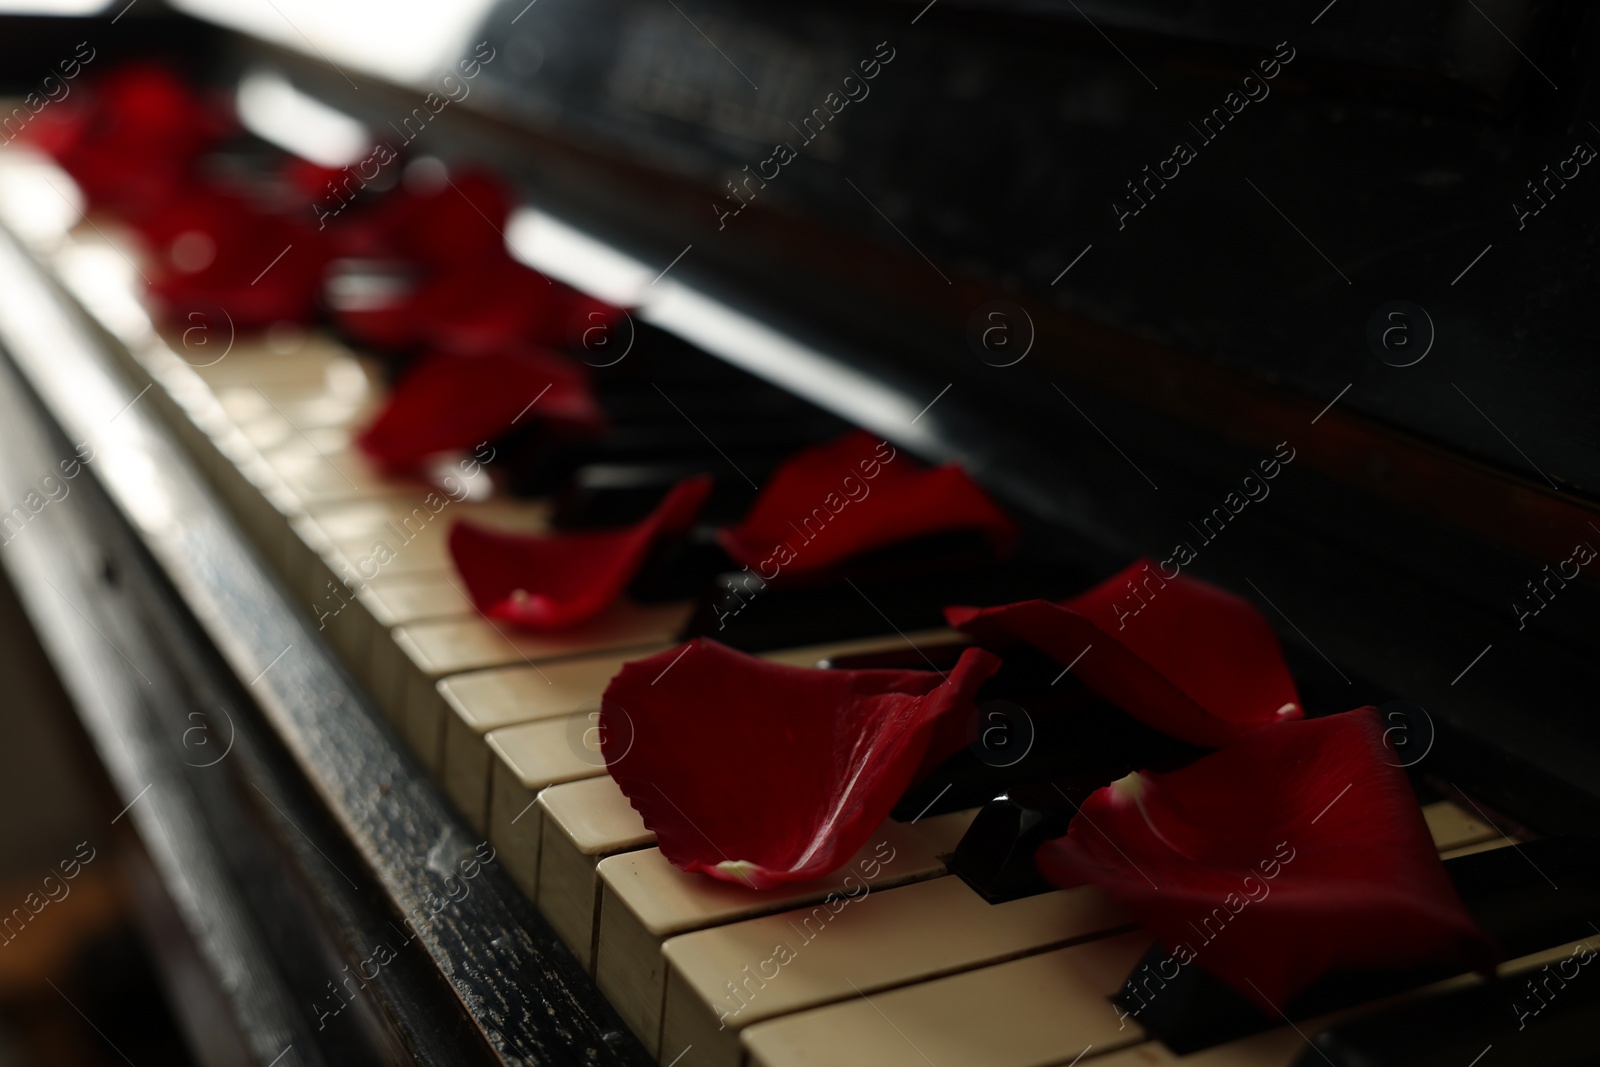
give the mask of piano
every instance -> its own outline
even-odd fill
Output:
[[[19,102],[70,56],[91,74],[152,58],[236,103],[243,127],[215,164],[246,177],[354,137],[362,151],[304,210],[330,226],[377,143],[412,161],[364,181],[390,184],[491,166],[518,197],[501,238],[518,261],[628,313],[568,347],[591,367],[612,436],[542,468],[517,433],[433,481],[387,476],[353,444],[393,387],[393,367],[331,325],[250,331],[211,315],[178,325],[151,317],[136,243],[114,218],[84,212],[68,177],[20,138],[0,149],[0,564],[76,710],[84,749],[106,784],[107,841],[147,865],[171,944],[159,967],[196,1063],[1054,1066],[1591,1063],[1600,997],[1569,976],[1545,1018],[1519,1028],[1506,999],[1600,937],[1562,926],[1484,975],[1448,974],[1353,994],[1315,1013],[1253,1019],[1196,994],[1186,1019],[1130,1020],[1112,1002],[1153,942],[1097,891],[1033,885],[987,897],[956,859],[993,820],[980,798],[898,811],[851,866],[872,864],[873,885],[772,981],[749,975],[838,886],[832,877],[759,893],[676,869],[609,776],[592,726],[601,691],[620,666],[710,629],[695,589],[656,590],[555,635],[515,630],[476,610],[445,550],[455,520],[531,532],[632,520],[685,470],[716,479],[708,522],[736,516],[785,454],[855,426],[929,462],[959,461],[1023,527],[1021,565],[952,579],[969,603],[1072,594],[1138,557],[1189,552],[1183,569],[1247,598],[1271,620],[1313,712],[1376,704],[1397,716],[1405,764],[1439,853],[1587,907],[1596,889],[1580,843],[1600,825],[1595,573],[1563,568],[1600,536],[1599,378],[1593,368],[1592,110],[1600,25],[1587,6],[1506,0],[1260,4],[1237,0],[811,0],[770,10],[732,0],[486,0],[450,8],[139,0],[86,15],[6,16],[5,93]],[[730,626],[728,641],[784,664],[878,662],[951,641],[933,593],[886,580],[881,593],[785,600]],[[385,279],[356,265],[324,299],[355,300]],[[1284,471],[1260,497],[1240,486],[1274,457]]]

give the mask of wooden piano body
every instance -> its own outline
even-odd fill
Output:
[[[1483,16],[1514,53],[1452,2],[1289,14],[1224,3],[1174,15],[1158,4],[811,4],[779,14],[721,0],[696,6],[550,0],[485,8],[469,36],[489,53],[472,92],[412,134],[426,79],[374,72],[215,5],[87,22],[115,54],[176,53],[218,86],[264,75],[448,161],[485,158],[515,177],[525,203],[506,239],[531,266],[632,308],[629,367],[665,375],[710,360],[929,459],[959,459],[1069,568],[1088,576],[1186,544],[1197,574],[1251,597],[1275,620],[1312,708],[1332,711],[1399,696],[1425,706],[1433,734],[1418,775],[1437,845],[1448,855],[1597,825],[1592,576],[1571,580],[1531,622],[1514,610],[1554,563],[1600,532],[1584,284],[1591,280],[1581,177],[1547,202],[1520,188],[1573,126],[1545,80],[1580,96],[1593,63],[1594,15],[1505,3]],[[1310,1020],[1185,1056],[1164,1048],[1109,1002],[1150,941],[1091,888],[987,904],[945,866],[972,813],[889,824],[856,861],[872,891],[838,910],[836,878],[761,895],[677,872],[609,778],[584,726],[617,664],[672,645],[688,605],[625,605],[587,629],[552,637],[513,633],[475,612],[448,563],[442,535],[457,516],[525,530],[547,528],[555,500],[485,497],[492,461],[440,510],[418,510],[429,485],[385,479],[350,444],[387,387],[373,361],[327,334],[195,338],[155,326],[139,301],[137,255],[107,219],[81,219],[59,172],[14,147],[0,152],[0,501],[18,501],[73,454],[88,477],[8,531],[1,563],[74,701],[134,848],[146,855],[222,994],[229,1025],[189,1027],[202,1060],[245,1063],[1078,1064],[1288,1064],[1314,1057],[1307,1038],[1338,1020]],[[767,651],[787,663],[942,638],[883,626],[866,603],[829,643]],[[797,132],[793,162],[765,171],[781,117],[809,115],[848,74],[871,91]],[[46,19],[21,25],[14,51],[70,46],[87,28]],[[1283,466],[1269,493],[1234,506],[1241,478],[1272,457]],[[1571,954],[1556,945],[1505,965],[1515,976]],[[1384,339],[1398,307],[1415,354]],[[1173,136],[1199,150],[1172,176]],[[228,745],[196,750],[194,724]]]

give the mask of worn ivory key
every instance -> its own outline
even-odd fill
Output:
[[[600,617],[571,629],[545,633],[514,629],[480,617],[424,622],[396,628],[392,633],[395,656],[387,696],[399,710],[402,733],[429,770],[438,772],[447,707],[437,688],[438,680],[455,674],[518,663],[541,667],[547,662],[614,650],[644,649],[669,642],[684,625],[693,606],[686,602],[642,606],[626,600],[617,602]],[[380,677],[380,700],[384,679]]]
[[[738,1067],[741,1059],[740,1030],[765,1020],[889,989],[1124,930],[1131,920],[1099,890],[1085,886],[990,904],[957,878],[947,876],[892,889],[674,937],[662,946],[668,965],[660,1050],[663,1057],[692,1046],[681,1067]]]
[[[444,718],[442,777],[447,793],[477,829],[486,825],[492,752],[483,739],[492,731],[523,722],[599,713],[601,693],[626,659],[613,654],[575,658],[535,668],[523,665],[450,676],[438,682],[438,690],[449,711]],[[638,658],[656,653],[659,648],[645,648],[625,658]]]
[[[929,1055],[941,1067],[1048,1067],[1091,1052],[1098,1055],[1145,1040],[1143,1030],[1109,1001],[1152,942],[1149,935],[1135,931],[859,998],[749,1027],[742,1038],[753,1067],[925,1067]]]

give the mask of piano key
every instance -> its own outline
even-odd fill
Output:
[[[1093,1060],[1097,1067],[1322,1067],[1388,1067],[1383,1059],[1352,1057],[1339,1062],[1330,1059],[1329,1052],[1338,1051],[1339,1037],[1321,1040],[1328,1031],[1338,1031],[1354,1021],[1392,1015],[1400,1052],[1414,1039],[1428,1047],[1446,1044],[1451,1038],[1450,1027],[1440,1033],[1415,1027],[1410,1021],[1436,999],[1485,986],[1484,978],[1476,974],[1462,974],[1433,984],[1296,1024],[1294,1028],[1281,1027],[1187,1055],[1176,1054],[1155,1040]],[[1499,964],[1495,972],[1498,981],[1521,983],[1540,968],[1569,958],[1600,940],[1594,938],[1567,942]],[[1485,1067],[1498,1062],[1529,1063],[1536,1067],[1584,1063],[1594,1058],[1586,1047],[1576,1046],[1582,1053],[1575,1058],[1557,1058],[1550,1060],[1484,1059]],[[1482,1056],[1486,1049],[1480,1046],[1459,1063],[1471,1067],[1474,1055]],[[1411,1067],[1416,1061],[1404,1058],[1390,1061]],[[1371,1051],[1384,1055],[1392,1050],[1381,1046]],[[1414,1038],[1406,1031],[1416,1030]]]
[[[602,858],[654,844],[656,838],[608,774],[588,779],[549,787],[538,794],[541,834],[537,883],[533,897],[547,920],[572,950],[586,970],[592,970],[597,935],[598,881],[594,868]]]
[[[1512,842],[1501,838],[1480,842],[1454,849],[1440,855],[1445,859],[1452,859],[1504,847]]]
[[[623,599],[593,621],[565,630],[546,633],[521,630],[491,622],[484,617],[427,621],[395,628],[391,635],[389,662],[374,665],[379,671],[390,671],[387,695],[405,737],[426,767],[438,772],[447,706],[437,688],[437,681],[454,674],[517,663],[537,667],[547,662],[613,650],[646,649],[670,642],[684,624],[691,606],[686,604],[638,605]]]
[[[473,826],[481,830],[486,826],[492,753],[483,739],[493,731],[519,723],[568,717],[579,712],[598,712],[602,692],[627,659],[640,658],[670,646],[664,644],[657,648],[642,648],[626,657],[610,654],[574,658],[537,668],[522,665],[452,676],[438,682],[438,690],[447,707],[440,773],[447,793]],[[519,808],[536,798],[530,795],[515,804]],[[498,851],[506,848],[491,839]]]
[[[872,1005],[859,1000],[845,1002],[837,1008],[812,1012],[767,1025],[773,1032],[789,1036],[772,1038],[774,1050],[783,1049],[781,1058],[772,1050],[771,1066],[808,1063],[894,1063],[909,1053],[914,1063],[918,1054],[887,1026],[878,1012],[890,1013],[882,1000],[892,996],[900,997],[908,1007],[903,1029],[923,1025],[948,1038],[938,1062],[963,1062],[959,1053],[952,1058],[950,1041],[962,1049],[960,1034],[983,1034],[987,1016],[981,1011],[965,1017],[940,998],[940,992],[924,993],[934,982],[872,999]],[[1089,1036],[1056,1041],[1053,1055],[1049,1043],[1037,1039],[1037,1023],[1025,1013],[999,1016],[1020,1033],[1019,1041],[1035,1040],[1016,1061],[1020,1063],[1064,1062],[1093,1044],[1103,1051],[1113,1046],[1109,1037],[1098,1041]],[[1460,809],[1446,802],[1431,806],[1430,826],[1440,844],[1448,844],[1485,831],[1481,823],[1471,826]],[[1126,1028],[1118,1029],[1117,1012],[1103,999],[1095,999],[1095,1013],[1111,1019],[1110,1030],[1126,1039],[1119,1043],[1126,1044],[1138,1039],[1137,1024],[1130,1019]],[[971,1046],[977,1062],[1011,1063],[995,1050],[1013,1047],[998,1038]],[[1112,974],[1098,998],[1108,997],[1119,990],[1138,957],[1123,960],[1121,972]],[[863,1024],[877,1023],[882,1047],[849,1028],[848,1020],[854,1018]],[[757,1026],[746,1040],[746,1047],[754,1051],[762,1047]],[[1069,998],[1053,999],[1057,1012],[1066,1012],[1074,1005]],[[872,1053],[858,1057],[845,1054],[846,1049],[869,1049]],[[851,1035],[852,1040],[834,1041],[826,1035],[835,1032]],[[831,1025],[829,1011],[841,1015],[837,1028]],[[952,1018],[961,1018],[962,1025],[948,1029]],[[1151,939],[1144,935],[1140,944],[1148,948]],[[983,1059],[983,1049],[989,1048],[992,1059]],[[803,1050],[821,1058],[808,1059]],[[673,1051],[663,1044],[664,1056]],[[791,1032],[780,1028],[790,1025],[796,1028]],[[814,1015],[818,1021],[801,1022]],[[1003,968],[992,968],[997,977]],[[757,1055],[757,1063],[768,1062]],[[1038,1016],[1054,1020],[1054,1015]]]
[[[348,664],[368,688],[378,688],[374,672],[375,649],[393,627],[430,619],[470,617],[476,613],[447,553],[448,528],[462,518],[511,529],[538,530],[545,528],[548,509],[542,502],[497,501],[453,503],[441,497],[399,496],[345,503],[291,519],[291,529],[310,563],[287,563],[295,572],[284,575],[291,586],[303,591],[310,614],[323,626],[334,623],[333,640]],[[338,530],[346,547],[342,551],[328,529]]]
[[[1441,853],[1447,853],[1463,847],[1502,838],[1499,830],[1451,801],[1439,801],[1423,806],[1423,814],[1436,846]]]
[[[1142,1030],[1113,1006],[1109,998],[1150,943],[1150,935],[1135,931],[877,994],[751,1026],[742,1037],[753,1067],[925,1067],[930,1055],[940,1067],[1044,1067],[1065,1062],[1075,1054],[1104,1053],[1145,1040]]]
[[[654,1052],[659,1046],[667,967],[661,948],[669,938],[819,902],[842,889],[858,892],[843,881],[847,874],[877,891],[944,874],[938,854],[944,833],[924,835],[918,826],[887,821],[838,872],[819,878],[761,891],[677,869],[654,847],[605,858],[596,866],[601,886],[599,924],[594,971],[597,984],[643,1043]]]
[[[906,823],[915,826],[920,836],[929,842],[940,859],[948,862],[979,813],[978,807],[935,815],[927,815]]]
[[[942,877],[849,900],[840,896],[818,907],[787,912],[672,938],[661,949],[668,965],[660,1050],[663,1055],[691,1046],[682,1067],[739,1067],[741,1030],[760,1021],[1088,939],[1122,931],[1130,923],[1126,913],[1093,887],[1060,890],[991,906],[956,877]],[[778,973],[765,973],[770,962]]]
[[[445,572],[416,574],[380,575],[353,588],[329,579],[321,597],[311,603],[312,613],[356,677],[371,690],[377,690],[376,662],[392,662],[392,658],[379,659],[379,648],[389,643],[391,629],[424,621],[473,618],[477,612],[457,577]]]
[[[542,815],[537,804],[538,795],[548,787],[605,775],[605,764],[595,731],[574,727],[567,717],[526,722],[496,730],[486,735],[485,742],[492,754],[490,787],[489,838],[499,858],[515,881],[531,897],[537,894],[541,847]]]
[[[710,472],[715,479],[713,489],[700,513],[700,523],[711,526],[737,523],[756,500],[757,491],[731,471],[720,470],[697,460],[642,460],[627,463],[615,462],[585,464],[575,469],[564,486],[552,522],[566,528],[600,528],[636,522],[650,512],[671,487],[686,477]],[[738,467],[758,485],[765,483],[773,464],[741,456]]]
[[[323,566],[313,570],[313,580],[343,575],[358,583],[379,574],[454,572],[455,566],[448,549],[450,530],[461,519],[517,533],[542,533],[549,529],[549,505],[543,501],[486,500],[453,502],[438,491],[419,494],[383,497],[373,510],[388,513],[382,525],[357,530],[355,521],[340,521],[331,533],[322,513],[315,509],[298,532],[304,541],[317,547]]]
[[[419,500],[433,488],[420,479],[394,477],[383,472],[362,452],[346,442],[342,445],[325,439],[322,446],[314,440],[292,440],[261,454],[307,508],[324,502],[394,495],[397,490],[413,492]],[[313,431],[324,436],[326,431]]]

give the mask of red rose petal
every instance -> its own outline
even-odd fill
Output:
[[[443,274],[418,288],[407,310],[415,318],[417,331],[434,343],[457,351],[481,351],[521,339],[558,349],[579,342],[584,329],[596,322],[608,326],[621,311],[546,277],[501,253]],[[587,317],[592,313],[601,316],[597,321]]]
[[[1269,624],[1249,602],[1202,581],[1182,576],[1165,580],[1143,559],[1097,587],[1061,603],[1036,600],[989,608],[947,607],[946,620],[992,649],[1022,641],[1073,667],[1076,676],[1120,708],[1170,736],[1214,748],[1259,727],[1302,716],[1296,689]]]
[[[1492,959],[1492,944],[1468,915],[1443,868],[1404,772],[1386,762],[1382,726],[1376,709],[1369,708],[1254,732],[1185,768],[1166,774],[1132,775],[1096,792],[1084,804],[1066,836],[1043,844],[1036,855],[1041,872],[1057,886],[1095,883],[1155,932],[1180,966],[1189,960],[1272,1012],[1329,970],[1399,968],[1443,961],[1476,968]]]
[[[659,537],[681,533],[689,527],[713,487],[710,477],[698,476],[680,481],[647,518],[632,526],[613,530],[541,535],[511,534],[460,521],[449,533],[449,551],[478,608],[491,617],[531,628],[556,629],[575,625],[599,615],[622,593]]]
[[[137,219],[134,225],[152,246],[155,260],[151,290],[172,320],[183,325],[196,312],[210,318],[220,308],[235,327],[248,330],[283,320],[306,323],[312,317],[326,259],[324,246],[311,227],[264,211],[237,195],[192,183],[169,202]]]
[[[596,434],[605,430],[605,417],[591,391],[586,367],[566,357],[534,349],[515,349],[483,355],[434,354],[419,361],[394,388],[376,420],[357,439],[362,450],[389,469],[411,470],[436,453],[469,448],[507,433],[516,424],[553,423],[572,435]]]
[[[611,774],[658,839],[663,855],[680,868],[759,888],[821,876],[839,867],[868,839],[934,753],[927,751],[941,719],[970,715],[977,688],[998,669],[999,659],[980,649],[967,650],[945,680],[934,672],[898,670],[818,670],[775,664],[704,639],[625,666],[605,691],[600,720],[602,746]]]
[[[802,451],[778,468],[741,524],[718,531],[718,540],[733,559],[752,567],[774,562],[784,574],[819,572],[855,555],[932,534],[972,529],[984,532],[998,553],[1008,551],[1017,537],[1016,526],[957,465],[929,469],[858,430],[832,442]]]
[[[424,344],[464,353],[484,352],[519,343],[532,343],[556,349],[582,344],[586,329],[596,326],[609,327],[622,314],[621,310],[548,279],[498,251],[469,264],[458,265],[424,278],[411,291],[380,307],[338,311],[338,322],[355,338],[365,343],[394,349]]]
[[[94,82],[79,86],[78,93],[44,109],[30,129],[34,142],[51,154],[79,185],[93,208],[114,210],[133,217],[164,205],[185,188],[194,160],[226,131],[228,125],[173,73],[156,63],[128,63]]]

